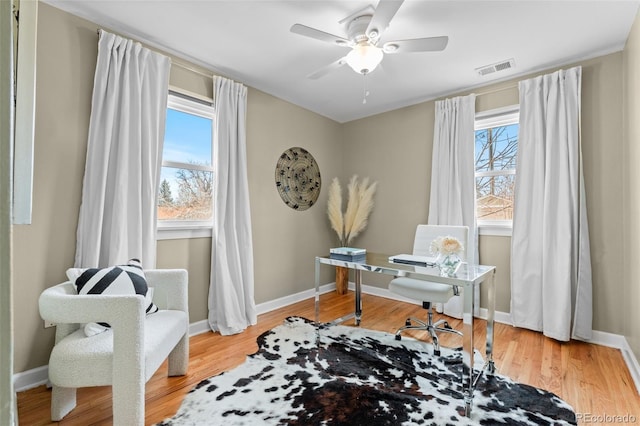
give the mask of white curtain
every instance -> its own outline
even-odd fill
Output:
[[[475,119],[475,94],[448,99],[436,102],[432,163],[430,201],[428,223],[435,225],[459,225],[468,226],[470,230],[467,251],[467,261],[472,264],[478,263],[477,232],[475,209],[475,166],[474,157],[475,135],[474,127]],[[463,307],[461,297],[456,295],[444,305],[444,311],[447,315],[462,318]],[[476,313],[479,307],[479,291],[475,300]]]
[[[543,332],[546,336],[566,342],[570,337],[591,338],[592,326],[592,294],[591,267],[585,195],[582,173],[580,137],[581,68],[577,67],[520,82],[520,129],[518,146],[511,261],[511,316],[514,325]]]
[[[151,51],[134,42],[101,30],[99,42],[89,129],[86,162],[77,234],[75,267],[102,267],[126,262],[130,258],[139,258],[145,268],[155,268],[156,252],[156,200],[164,134],[170,62],[169,58]]]
[[[212,266],[208,305],[209,309],[208,321],[212,329],[224,335],[240,333],[250,325],[256,324],[257,320],[254,298],[253,252],[246,154],[246,127],[247,89],[243,85],[221,77],[213,77],[216,114],[214,128],[217,150],[214,156],[216,174],[214,185],[214,234],[212,240]]]

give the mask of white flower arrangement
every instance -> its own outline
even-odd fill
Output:
[[[444,256],[448,256],[452,254],[460,255],[464,249],[463,245],[459,240],[454,237],[450,236],[441,236],[433,240],[430,245],[430,252],[435,255],[441,254]]]

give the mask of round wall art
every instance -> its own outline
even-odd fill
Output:
[[[279,194],[285,204],[295,210],[305,210],[311,207],[317,200],[320,193],[321,185],[321,177],[319,168],[313,156],[305,149],[298,147],[292,147],[283,152],[280,156],[276,166],[275,175],[276,186]]]

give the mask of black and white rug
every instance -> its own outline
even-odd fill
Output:
[[[283,324],[258,337],[259,350],[237,368],[202,381],[186,397],[176,415],[158,424],[164,426],[207,425],[368,425],[576,425],[576,417],[572,407],[552,393],[513,381],[501,375],[490,375],[482,378],[475,393],[471,418],[464,417],[464,400],[459,391],[461,364],[458,353],[443,350],[442,357],[433,357],[429,344],[407,338],[397,342],[392,334],[345,326],[332,326],[321,329],[322,344],[318,347],[313,323],[303,318],[291,317]]]

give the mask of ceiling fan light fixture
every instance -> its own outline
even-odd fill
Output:
[[[390,43],[386,43],[383,47],[383,51],[386,53],[392,53],[396,52],[399,48],[398,44]]]
[[[372,45],[368,42],[364,42],[356,45],[347,55],[345,59],[348,65],[356,72],[362,74],[367,74],[373,71],[381,61],[384,55],[382,49]]]

